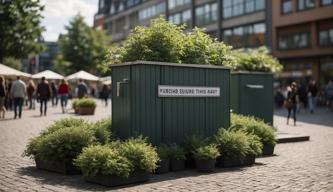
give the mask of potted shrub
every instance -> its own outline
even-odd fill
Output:
[[[115,186],[148,181],[149,177],[149,173],[156,169],[156,164],[159,159],[155,149],[142,138],[131,138],[124,142],[117,141],[105,146],[91,146],[83,150],[82,155],[81,153],[75,161],[75,164],[80,167],[85,176],[85,179],[90,182],[96,183],[107,186]]]
[[[220,154],[216,145],[212,144],[204,146],[202,146],[195,150],[194,155],[196,162],[196,166],[199,171],[204,172],[211,172],[213,171],[215,167],[216,159]]]
[[[82,119],[69,118],[65,118],[60,120],[56,121],[38,136],[30,140],[25,150],[24,155],[31,157],[36,161],[37,168],[68,174],[75,174],[80,172],[73,164],[73,159],[81,152],[82,148],[95,143],[108,143],[110,139],[111,131],[103,124],[104,120],[99,121],[95,123],[90,123]]]
[[[98,121],[97,121],[90,126],[89,126],[94,133],[94,135],[99,142],[100,143],[102,144],[106,144],[110,142],[110,141],[115,139],[115,137],[111,131],[111,126],[112,122],[111,117],[107,117],[107,118],[102,119]]]
[[[243,132],[239,131],[232,131],[221,128],[216,135],[215,138],[217,146],[221,155],[217,160],[217,164],[215,164],[219,167],[229,167],[238,166],[242,165],[244,159],[247,155],[249,150],[249,144],[247,134]]]
[[[93,115],[95,111],[96,105],[96,101],[94,99],[88,98],[83,98],[82,100],[81,98],[78,104],[78,114],[81,115]]]
[[[237,114],[231,114],[231,129],[236,130],[242,130],[248,133],[252,133],[256,135],[260,138],[260,140],[263,145],[262,154],[265,155],[271,155],[274,153],[274,149],[276,142],[275,134],[275,130],[272,126],[267,124],[263,121],[254,117],[241,115]]]
[[[157,167],[155,171],[155,173],[156,173],[160,174],[169,172],[170,164],[169,151],[169,147],[165,144],[161,144],[161,145],[157,147],[157,153],[159,157],[160,161],[158,162]]]
[[[184,170],[185,168],[185,161],[186,157],[185,156],[185,152],[183,148],[178,145],[174,143],[169,145],[169,151],[170,163],[170,167],[171,171],[177,171]]]
[[[185,163],[186,167],[191,168],[195,168],[196,165],[194,155],[195,151],[199,148],[203,146],[208,145],[209,141],[209,139],[204,137],[204,136],[196,134],[194,134],[190,136],[185,138],[184,146],[186,154],[186,159]]]
[[[78,99],[73,99],[72,102],[72,107],[74,110],[75,114],[78,114],[78,105],[80,100]]]
[[[49,134],[41,135],[29,141],[26,151],[25,149],[25,155],[32,157],[35,161],[37,168],[67,174],[76,174],[80,173],[79,169],[73,165],[73,160],[77,155],[81,153],[82,149],[96,142],[96,140],[92,131],[88,129],[84,129],[81,127],[70,127],[66,128],[63,128],[50,133]]]
[[[253,134],[247,134],[248,138],[249,145],[249,149],[246,156],[245,157],[243,161],[243,165],[247,166],[248,165],[253,165],[255,162],[255,158],[261,155],[262,153],[263,146],[261,142],[259,137]]]

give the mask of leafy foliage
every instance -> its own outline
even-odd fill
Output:
[[[170,157],[169,158],[170,154],[169,147],[167,144],[162,144],[158,146],[157,149],[157,153],[160,159],[169,159]]]
[[[248,138],[247,134],[241,131],[229,131],[225,129],[221,128],[218,132],[215,137],[217,146],[218,146],[221,156],[226,159],[239,159],[243,160],[245,157],[249,152],[251,150],[249,145]]]
[[[96,174],[109,175],[115,175],[123,177],[128,177],[133,170],[134,167],[130,161],[120,153],[120,151],[115,148],[111,147],[108,145],[94,145],[84,148],[82,153],[74,161],[76,166],[80,167],[84,175],[89,176],[95,176]]]
[[[241,130],[251,134],[253,134],[259,137],[261,142],[265,145],[269,145],[274,146],[276,143],[275,132],[273,127],[267,124],[262,120],[258,119],[254,117],[241,115],[232,113],[231,116],[231,129],[236,130]]]
[[[110,142],[113,138],[113,136],[110,130],[111,130],[111,126],[112,122],[111,117],[109,117],[100,120],[94,123],[91,127],[94,133],[94,135],[98,141],[102,144],[106,144]]]
[[[134,169],[145,170],[151,172],[157,168],[156,164],[159,160],[159,158],[155,148],[149,143],[148,143],[146,139],[142,137],[138,137],[136,138],[130,138],[124,142],[119,145],[119,149],[120,153],[124,156],[133,164],[134,168]]]
[[[149,27],[141,26],[136,27],[133,32],[128,38],[125,42],[120,56],[122,62],[127,61],[144,60],[157,61],[161,61],[179,63],[180,61],[180,54],[182,50],[183,33],[182,32],[183,28],[168,22],[166,22],[164,18],[160,17],[160,18],[152,20]]]
[[[41,135],[46,135],[54,132],[60,129],[71,127],[81,127],[88,124],[88,122],[82,119],[80,119],[69,117],[71,118],[64,118],[56,121],[48,127],[47,128],[45,131],[42,131]]]
[[[0,4],[1,15],[0,24],[1,28],[0,33],[0,62],[2,63],[4,59],[10,57],[18,59],[24,58],[33,53],[37,53],[41,52],[44,48],[42,44],[38,43],[38,40],[41,36],[44,29],[41,25],[42,16],[41,14],[43,7],[40,2],[40,0],[14,0],[10,1],[5,1]]]
[[[21,68],[21,61],[18,59],[16,59],[12,57],[7,57],[3,59],[3,62],[5,65],[15,69],[20,70]]]
[[[199,148],[206,145],[210,142],[209,139],[204,137],[204,136],[198,134],[194,134],[190,136],[185,138],[185,140],[184,144],[186,153],[189,154],[193,155],[194,152]]]
[[[82,119],[66,118],[56,121],[51,125],[37,137],[31,139],[26,147],[24,154],[25,156],[29,156],[34,158],[38,155],[40,157],[47,159],[60,159],[66,157],[73,157],[79,153],[82,148],[89,145],[93,143],[97,143],[106,144],[110,142],[112,134],[108,126],[111,124],[111,119],[108,118],[100,120],[95,123],[91,123]]]
[[[259,71],[266,72],[277,72],[281,71],[283,67],[282,66],[277,59],[270,55],[269,55],[268,51],[266,47],[261,47],[257,49],[247,49],[246,51],[242,49],[233,51],[234,59],[235,57],[237,62],[232,64],[233,65],[227,65],[230,67],[235,70]]]
[[[83,99],[79,99],[75,105],[78,107],[96,107],[96,105],[97,105],[95,100],[91,98],[81,98]]]
[[[194,153],[194,157],[198,159],[216,159],[220,154],[218,149],[216,145],[212,144],[204,146],[203,146],[196,149]]]
[[[60,72],[67,74],[82,70],[96,69],[103,61],[109,47],[111,40],[103,31],[93,29],[86,24],[83,17],[80,15],[76,15],[73,19],[67,27],[66,25],[67,34],[60,36],[58,42],[59,42],[60,52],[55,61],[56,69]]]
[[[170,144],[168,146],[169,155],[170,159],[183,160],[185,160],[186,159],[185,154],[185,150],[180,146],[174,143]]]
[[[258,156],[262,155],[263,144],[260,142],[260,138],[256,135],[252,134],[247,134],[249,143],[250,150],[248,151],[248,155],[253,156]]]
[[[96,140],[94,136],[93,137],[93,132],[88,129],[83,129],[79,127],[71,127],[67,128],[63,128],[46,135],[38,137],[30,141],[27,147],[25,154],[28,156],[32,156],[36,157],[37,156],[43,159],[50,160],[58,160],[66,158],[74,158],[81,152],[83,148],[94,143]]]

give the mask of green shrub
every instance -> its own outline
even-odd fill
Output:
[[[159,160],[159,158],[155,148],[149,143],[148,144],[146,139],[142,137],[137,137],[139,138],[131,138],[120,144],[119,149],[120,153],[130,161],[133,165],[134,169],[139,170],[143,170],[151,172],[157,168],[156,164]]]
[[[170,157],[169,158],[170,154],[169,147],[167,144],[162,144],[158,146],[157,149],[157,153],[160,159],[169,159]]]
[[[180,146],[174,143],[168,145],[169,151],[169,155],[170,159],[183,160],[185,160],[186,159],[185,154],[185,150]]]
[[[250,148],[248,152],[248,155],[253,156],[258,156],[262,155],[263,144],[260,142],[260,138],[257,136],[253,134],[247,134],[248,138],[249,146]]]
[[[72,102],[72,108],[75,109],[78,107],[79,99],[73,99]]]
[[[233,51],[233,55],[237,62],[232,65],[229,65],[232,69],[237,70],[257,71],[268,72],[277,72],[281,71],[283,67],[279,62],[278,60],[268,53],[268,49],[265,47],[261,47],[257,49],[246,49],[246,51],[242,49],[237,50]]]
[[[113,145],[94,145],[96,146],[91,146],[84,148],[81,154],[74,161],[76,166],[80,167],[84,175],[89,176],[95,176],[96,174],[109,175],[114,175],[122,177],[128,177],[133,170],[133,166],[131,162],[119,152],[116,148],[109,147]]]
[[[112,122],[111,117],[109,117],[100,120],[92,124],[91,129],[92,129],[97,140],[99,142],[102,144],[106,144],[112,140],[113,138],[113,136],[111,132],[111,126]]]
[[[83,129],[80,127],[67,127],[69,128],[64,128],[45,135],[44,136],[40,136],[34,139],[30,140],[25,151],[25,155],[30,156],[34,158],[38,157],[42,159],[49,160],[60,160],[66,158],[74,158],[81,152],[83,148],[88,146],[96,142],[96,138],[94,136],[92,131],[88,129]]]
[[[199,148],[208,144],[209,142],[209,138],[205,138],[204,136],[196,134],[194,134],[190,136],[185,138],[185,140],[184,144],[185,150],[187,154],[193,155],[194,152]]]
[[[119,57],[114,59],[111,63],[131,61],[141,60],[152,61],[159,61],[179,63],[180,61],[180,55],[182,51],[182,43],[184,35],[182,31],[184,28],[173,24],[166,21],[162,17],[152,20],[149,27],[143,26],[139,26],[135,28],[124,43],[124,47],[114,51],[119,53]]]
[[[82,119],[73,118],[69,117],[71,118],[64,118],[56,121],[52,124],[45,129],[47,130],[42,131],[41,135],[46,135],[54,132],[60,129],[71,127],[80,127],[89,124],[88,122]]]
[[[258,136],[263,145],[269,145],[273,146],[276,144],[275,131],[273,127],[267,124],[262,120],[258,119],[254,117],[241,115],[232,113],[231,116],[231,129],[236,130],[241,130]]]
[[[216,143],[218,148],[221,155],[224,159],[229,159],[233,160],[234,159],[238,159],[243,160],[249,153],[251,149],[250,148],[247,134],[241,131],[230,131],[223,128],[219,129],[215,137]]]
[[[194,157],[198,159],[205,159],[203,160],[215,159],[220,155],[219,151],[216,145],[212,144],[204,146],[203,146],[196,149],[194,153]]]
[[[96,105],[97,105],[95,100],[90,98],[84,98],[80,99],[76,105],[78,106],[76,107],[96,107]]]

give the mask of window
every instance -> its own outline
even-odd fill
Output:
[[[282,3],[282,14],[287,14],[292,12],[292,0],[283,0]]]
[[[256,11],[263,10],[265,7],[265,0],[223,0],[223,17],[225,18],[229,18],[241,15],[243,15],[246,13],[251,13]]]
[[[315,0],[298,0],[298,9],[299,11],[313,8],[315,7]]]
[[[257,47],[265,44],[265,39],[266,25],[263,23],[258,23],[254,24],[242,26],[240,26],[233,28],[224,30],[223,35],[223,41],[231,45],[236,48],[245,47]]]
[[[283,35],[279,37],[279,48],[282,49],[293,49],[306,48],[310,47],[310,33],[308,32],[303,32],[301,33],[293,34]]]
[[[152,6],[145,8],[139,11],[139,19],[140,21],[148,19],[159,15],[165,12],[165,2],[161,2],[163,3],[156,4]]]
[[[328,46],[333,45],[333,29],[330,29],[326,30],[321,30],[319,33],[319,45],[324,46]]]
[[[104,8],[104,0],[100,0],[99,8],[102,9]]]
[[[110,10],[110,14],[114,14],[116,12],[114,3],[111,3]]]
[[[217,20],[217,3],[211,3],[213,4],[208,4],[202,5],[198,7],[196,7],[196,17],[197,25],[203,25],[211,23]]]
[[[321,4],[322,6],[333,5],[333,0],[321,0]]]
[[[121,18],[117,20],[116,21],[115,23],[116,33],[118,33],[124,32],[124,27],[126,23],[125,18]]]
[[[192,1],[190,0],[168,0],[168,8],[169,10],[174,8],[177,7],[185,5],[190,3]]]
[[[140,0],[127,0],[127,7],[131,7],[140,3]]]

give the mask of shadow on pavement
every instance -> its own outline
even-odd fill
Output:
[[[304,109],[301,110],[301,112],[296,114],[297,123],[298,122],[305,122],[305,123],[321,125],[328,126],[333,128],[333,112],[329,111],[325,111],[327,110],[324,108],[317,108],[313,114],[307,111],[304,111]],[[282,108],[280,109],[275,109],[274,111],[274,115],[287,118],[287,113],[288,115],[287,109]],[[292,123],[292,119],[290,119],[291,121]]]
[[[184,171],[175,172],[171,172],[164,174],[151,174],[150,180],[148,182],[115,187],[107,187],[96,184],[91,183],[84,181],[83,176],[81,175],[65,175],[57,173],[45,171],[46,170],[40,170],[33,166],[27,167],[22,167],[18,169],[18,174],[27,176],[35,178],[39,182],[43,185],[59,186],[74,188],[78,190],[90,190],[99,191],[112,190],[123,189],[139,185],[149,184],[166,181],[175,180],[183,178],[192,177],[211,175],[217,174],[225,172],[240,172],[252,167],[252,166],[245,167],[225,168],[216,168],[214,172],[210,173],[204,173],[198,172],[194,169],[188,169]],[[253,166],[262,166],[266,164],[260,163],[256,163]]]

